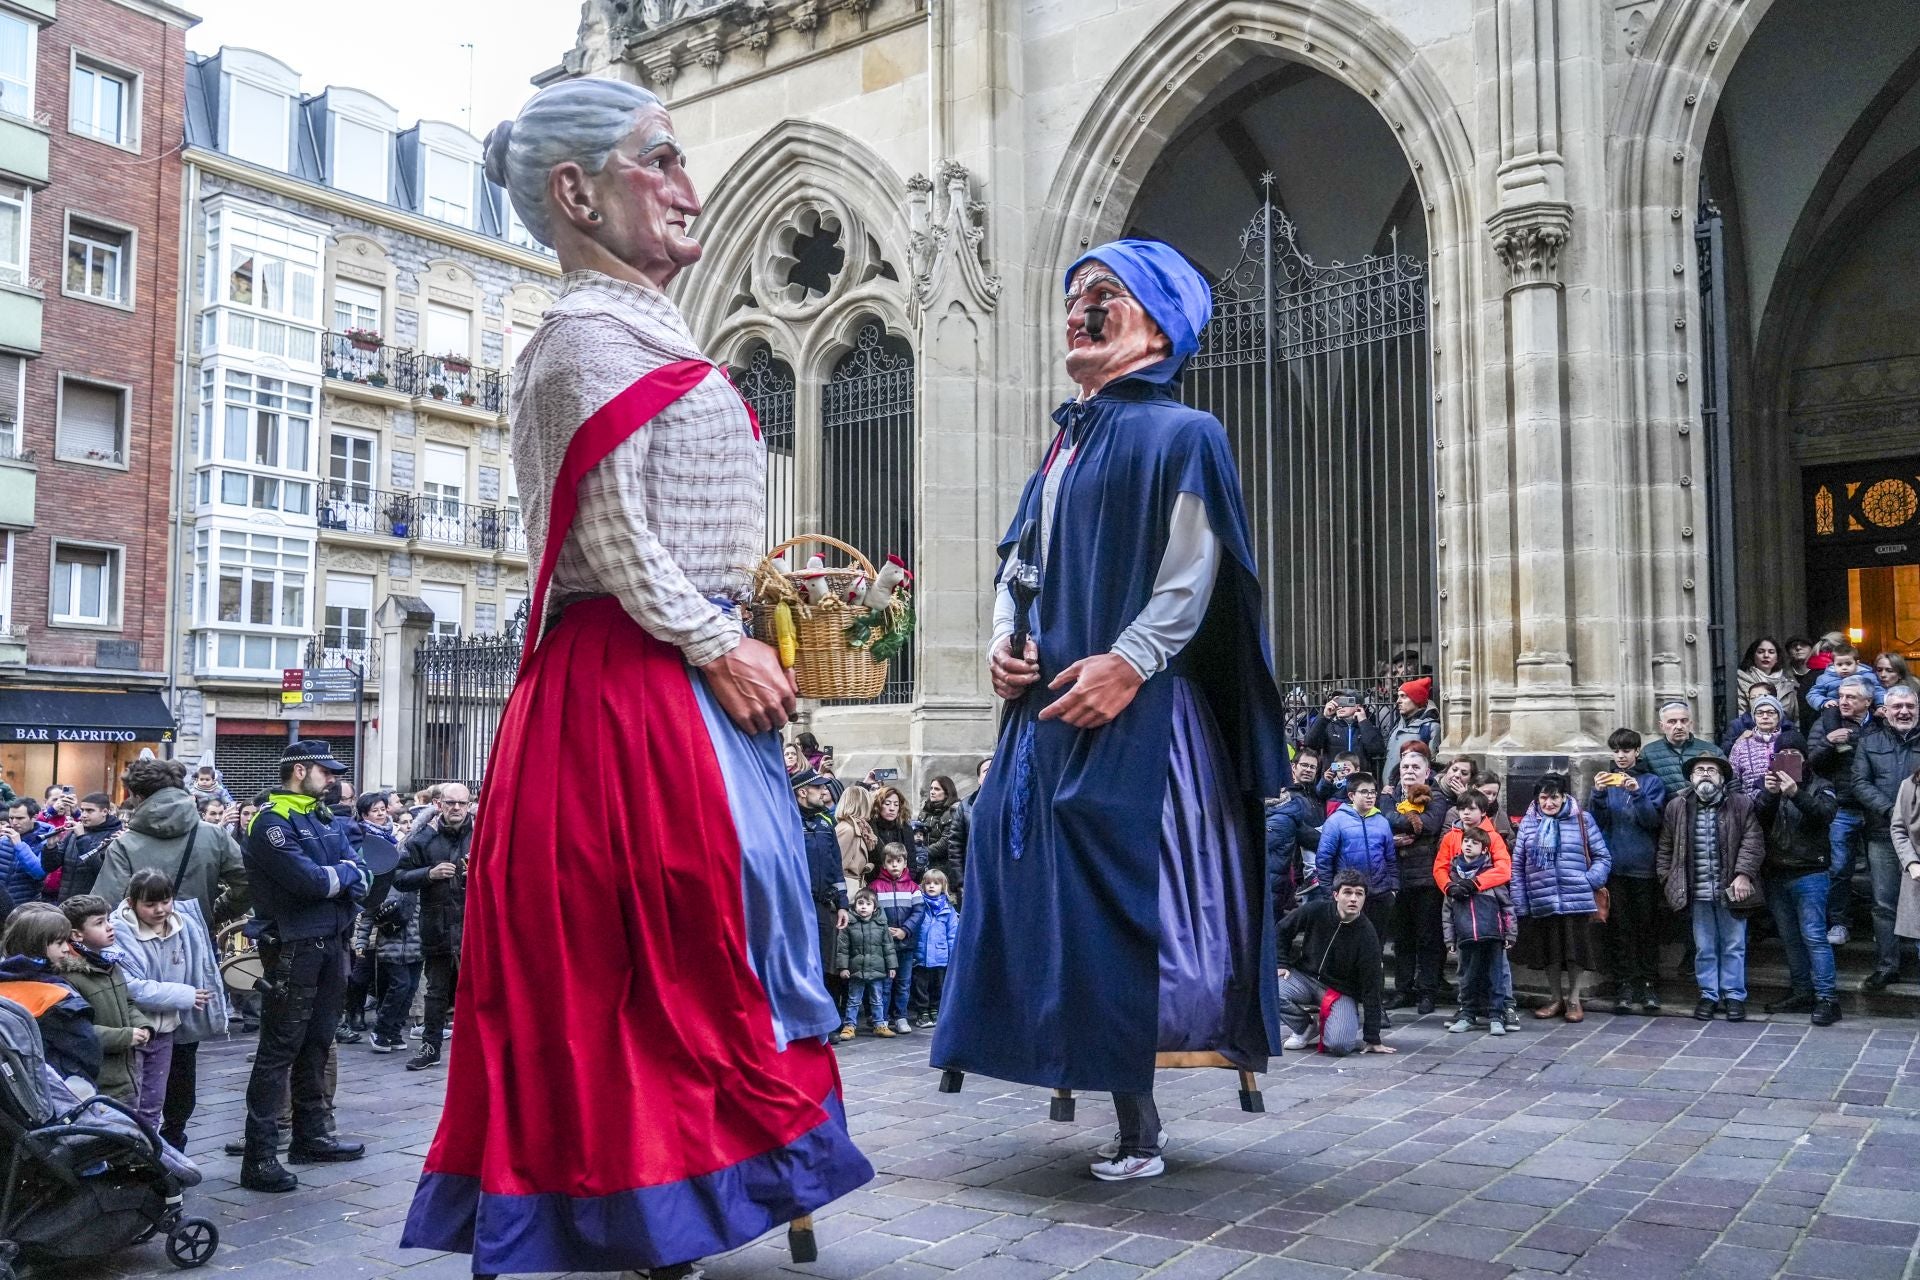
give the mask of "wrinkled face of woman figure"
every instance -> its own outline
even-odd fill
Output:
[[[1066,372],[1089,395],[1123,373],[1170,354],[1171,345],[1138,301],[1109,267],[1095,261],[1086,263],[1075,274],[1066,291]],[[1106,315],[1097,338],[1088,330],[1087,309],[1092,306],[1105,307]]]
[[[703,209],[685,165],[685,157],[665,108],[654,104],[635,113],[635,129],[612,152],[599,173],[586,176],[589,206],[600,216],[591,233],[601,247],[661,288],[701,257],[701,246],[688,231],[692,221]]]

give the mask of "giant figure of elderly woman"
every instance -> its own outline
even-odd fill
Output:
[[[530,231],[559,254],[565,287],[515,365],[512,442],[534,564],[526,654],[492,751],[473,851],[446,1106],[406,1223],[403,1245],[470,1253],[475,1274],[646,1270],[659,1280],[824,1205],[872,1176],[846,1131],[834,1058],[823,1037],[840,1022],[823,986],[802,838],[775,731],[792,713],[795,691],[771,649],[742,634],[739,613],[763,530],[764,447],[749,409],[697,347],[663,288],[701,253],[687,226],[700,209],[667,113],[650,92],[615,80],[577,79],[544,89],[487,140],[487,166]],[[589,840],[560,808],[585,779],[607,804]]]
[[[1262,635],[1258,584],[1235,466],[1220,422],[1177,401],[1173,387],[1211,313],[1207,282],[1166,244],[1126,239],[1096,248],[1066,271],[1066,370],[1080,392],[1054,414],[1060,430],[1025,492],[1005,543],[990,666],[995,692],[1008,704],[995,762],[974,809],[966,901],[931,1058],[952,1090],[968,1071],[1047,1088],[1113,1092],[1120,1134],[1091,1167],[1096,1178],[1115,1180],[1161,1174],[1161,1124],[1151,1096],[1155,1065],[1263,1069],[1278,1040],[1271,911],[1265,902],[1260,799],[1279,789],[1286,764],[1283,713]]]

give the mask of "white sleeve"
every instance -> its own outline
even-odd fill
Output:
[[[1113,645],[1112,651],[1126,659],[1145,680],[1158,673],[1195,636],[1207,612],[1220,561],[1220,543],[1209,524],[1204,501],[1196,494],[1184,492],[1177,496],[1170,522],[1169,539],[1149,601]]]
[[[1002,641],[1010,638],[1016,628],[1017,608],[1006,578],[1008,569],[1014,562],[1016,555],[1009,555],[996,582],[995,604],[992,635],[989,647],[990,654],[998,648]]]

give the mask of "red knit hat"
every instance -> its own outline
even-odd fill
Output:
[[[1405,695],[1419,707],[1426,707],[1431,702],[1433,687],[1433,680],[1431,676],[1424,676],[1401,684],[1398,691]]]

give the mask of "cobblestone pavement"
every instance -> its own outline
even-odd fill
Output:
[[[1076,1125],[1048,1123],[1045,1092],[971,1078],[958,1097],[937,1093],[924,1033],[892,1042],[863,1039],[841,1050],[853,1124],[879,1176],[820,1216],[821,1261],[789,1270],[781,1242],[765,1240],[707,1265],[714,1280],[811,1275],[837,1280],[1036,1280],[1070,1273],[1085,1280],[1334,1277],[1360,1274],[1459,1280],[1512,1276],[1716,1277],[1798,1276],[1920,1280],[1920,1052],[1915,1021],[1855,1019],[1822,1031],[1796,1021],[1739,1025],[1592,1015],[1580,1026],[1534,1023],[1503,1040],[1447,1033],[1435,1015],[1389,1033],[1400,1054],[1343,1061],[1296,1054],[1265,1078],[1266,1114],[1241,1113],[1234,1078],[1224,1071],[1161,1072],[1157,1091],[1170,1134],[1169,1174],[1147,1183],[1098,1184],[1085,1171],[1091,1149],[1113,1132],[1107,1100],[1082,1098]],[[466,1258],[399,1250],[395,1242],[444,1086],[444,1072],[405,1073],[399,1058],[343,1048],[337,1106],[342,1131],[369,1139],[370,1156],[357,1164],[301,1168],[298,1192],[266,1197],[236,1188],[237,1160],[205,1155],[209,1181],[189,1195],[190,1211],[217,1217],[225,1239],[213,1266],[251,1277],[462,1277]],[[246,1044],[209,1046],[192,1143],[203,1154],[239,1133]],[[154,1243],[70,1275],[173,1275]]]

